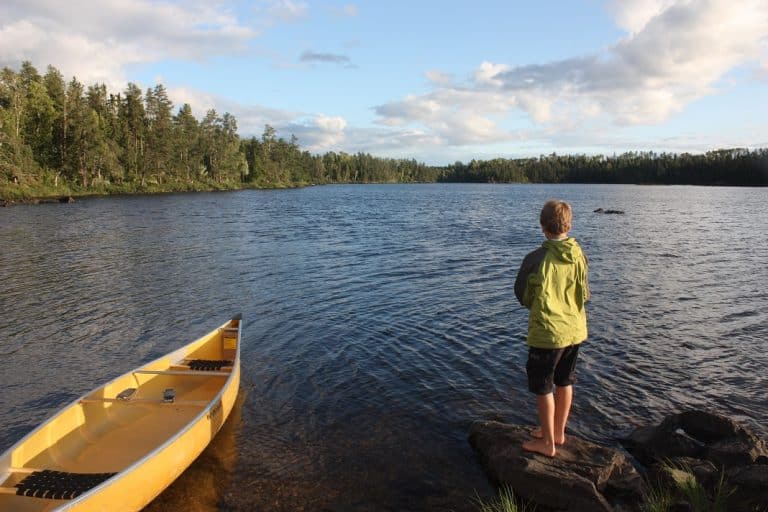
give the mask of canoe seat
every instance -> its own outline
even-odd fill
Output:
[[[117,473],[73,473],[50,470],[33,471],[21,481],[15,485],[17,495],[51,499],[72,499],[98,485],[115,475]]]
[[[198,371],[220,371],[222,367],[233,367],[233,361],[229,360],[213,360],[195,359],[187,362],[186,364],[191,370]]]

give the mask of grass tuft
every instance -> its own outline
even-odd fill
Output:
[[[652,489],[646,494],[643,512],[668,512],[676,502],[683,500],[696,512],[726,512],[728,498],[734,492],[726,484],[724,475],[721,471],[719,482],[711,490],[707,490],[695,477],[690,467],[685,464],[666,461],[662,464],[662,470],[670,476],[671,484],[666,486],[658,486]]]
[[[673,499],[672,493],[665,489],[656,487],[649,490],[645,495],[642,507],[642,512],[668,512],[673,504],[674,500]]]
[[[531,512],[535,511],[535,506],[530,503],[524,503],[515,497],[513,490],[507,486],[502,486],[499,490],[498,495],[496,498],[487,503],[477,496],[476,501],[480,512]]]

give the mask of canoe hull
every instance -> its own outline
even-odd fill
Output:
[[[63,409],[0,456],[0,510],[29,511],[137,511],[142,509],[175,480],[200,454],[220,430],[233,408],[239,392],[241,323],[239,316],[181,348],[121,376],[82,397]],[[14,495],[14,486],[29,474],[44,469],[72,474],[115,474],[98,485],[70,500]],[[130,395],[127,401],[118,398],[121,393]],[[201,360],[204,366],[219,365],[200,371]],[[174,399],[166,400],[169,390]]]
[[[61,508],[61,510],[84,512],[97,511],[139,511],[147,505],[181,475],[202,452],[218,432],[230,413],[236,401],[240,378],[239,366],[233,373],[233,378],[220,399],[214,403],[209,411],[172,442],[128,472],[118,478],[113,482],[107,482],[104,488],[79,502]]]

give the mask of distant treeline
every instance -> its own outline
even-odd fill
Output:
[[[498,159],[483,161],[473,161],[466,165],[460,162],[453,164],[442,174],[441,181],[455,182],[540,183],[611,183],[634,184],[682,184],[705,185],[768,186],[768,149],[749,150],[738,148],[713,151],[702,154],[680,154],[644,152],[631,152],[613,156],[561,155],[554,154],[535,158],[509,159]]]
[[[75,78],[67,83],[58,70],[50,65],[42,76],[30,62],[24,62],[18,71],[5,67],[0,73],[0,197],[11,198],[40,195],[188,190],[252,187],[281,187],[328,183],[489,182],[671,183],[742,185],[768,185],[768,150],[719,150],[701,155],[681,154],[628,153],[614,157],[549,155],[536,158],[459,162],[445,167],[429,166],[412,159],[379,158],[363,153],[328,152],[320,156],[301,149],[295,136],[288,140],[278,137],[273,127],[266,126],[261,137],[240,138],[235,116],[210,110],[199,120],[187,103],[175,110],[162,84],[143,91],[133,83],[115,95],[101,83],[86,87]]]

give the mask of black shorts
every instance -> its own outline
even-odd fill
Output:
[[[574,384],[576,375],[575,369],[580,343],[559,349],[545,349],[533,347],[529,347],[528,360],[526,366],[529,390],[538,395],[545,395],[553,392],[553,384],[557,386],[568,386]]]

